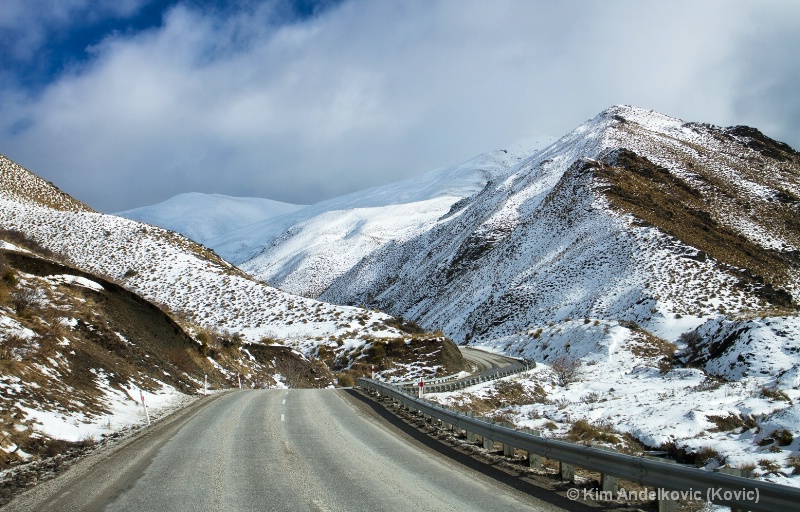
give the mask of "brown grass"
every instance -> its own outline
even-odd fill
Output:
[[[794,306],[791,297],[779,289],[800,267],[800,262],[789,255],[761,247],[738,234],[724,222],[724,216],[718,212],[739,211],[758,225],[765,222],[775,223],[794,240],[800,240],[800,224],[793,209],[778,201],[754,203],[741,191],[722,179],[700,159],[683,162],[704,186],[696,187],[631,151],[623,149],[606,156],[601,164],[595,168],[596,176],[608,185],[602,188],[612,207],[630,214],[701,251],[697,258],[703,259],[709,256],[726,265],[735,273],[735,268],[748,269],[739,275],[743,285],[750,286],[768,302],[778,306]],[[760,175],[755,182],[763,182],[766,178]],[[795,177],[799,167],[795,162]],[[674,155],[679,159],[686,155]]]

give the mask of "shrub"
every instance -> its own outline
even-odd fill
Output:
[[[716,415],[706,416],[707,419],[716,425],[716,428],[711,431],[723,432],[732,431],[745,425],[745,420],[740,416],[736,414],[730,414],[724,416]]]
[[[557,399],[553,402],[556,406],[558,410],[562,410],[566,408],[570,405],[571,405],[571,401],[567,398],[566,397],[562,397]]]
[[[722,457],[718,451],[710,447],[703,447],[695,456],[695,464],[698,468],[704,466],[713,461],[715,461],[721,465],[725,463],[724,457]]]
[[[775,462],[768,459],[762,459],[758,461],[759,468],[765,473],[774,473],[780,471],[780,466]]]
[[[786,429],[780,429],[773,431],[770,435],[776,442],[780,446],[788,446],[793,442],[794,438],[792,432]]]
[[[791,400],[785,392],[780,390],[776,388],[772,388],[762,387],[760,391],[762,397],[767,399],[781,401],[785,401],[791,403]]]
[[[342,372],[337,375],[337,382],[340,387],[353,387],[355,384],[355,380],[351,374],[346,372]]]
[[[12,304],[17,314],[22,315],[26,312],[31,310],[37,303],[37,295],[33,290],[27,289],[22,289],[18,290],[15,290],[11,295]]]
[[[551,361],[550,366],[552,370],[555,374],[558,385],[562,386],[566,386],[571,383],[576,381],[579,377],[581,373],[581,368],[580,361],[566,356],[561,356]]]
[[[567,438],[573,441],[592,442],[598,442],[610,444],[618,444],[622,441],[617,434],[609,425],[601,424],[594,424],[586,420],[577,420],[570,428],[567,434]]]
[[[373,361],[377,361],[386,358],[385,343],[377,341],[374,341],[370,346],[367,351],[368,357]]]
[[[0,360],[11,360],[16,358],[16,356],[21,355],[22,351],[27,347],[28,341],[20,336],[15,334],[8,334],[4,339],[0,340]]]
[[[591,392],[581,397],[581,401],[588,403],[594,403],[599,402],[601,397],[599,393],[595,392]]]
[[[792,468],[792,475],[796,475],[800,474],[800,455],[794,455],[787,458],[787,465]]]
[[[700,334],[695,331],[689,331],[683,333],[678,337],[678,341],[686,344],[688,348],[694,349],[702,340]]]
[[[723,382],[721,379],[713,377],[707,376],[705,380],[697,385],[691,388],[690,387],[691,391],[699,392],[710,391],[716,390],[722,386]]]

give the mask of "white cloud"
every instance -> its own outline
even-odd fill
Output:
[[[265,3],[253,11],[223,18],[181,7],[170,11],[162,28],[131,36],[116,36],[95,47],[95,61],[60,78],[40,95],[22,100],[18,91],[5,91],[0,104],[3,114],[0,150],[100,209],[114,211],[159,201],[179,192],[194,190],[307,202],[415,174],[437,166],[454,164],[478,153],[544,135],[558,136],[612,104],[627,102],[691,120],[728,124],[738,123],[736,98],[738,36],[752,23],[768,23],[790,7],[787,3],[771,4],[775,14],[753,21],[754,2],[673,2],[657,5],[639,2],[491,2],[458,0],[385,2],[352,0],[302,23],[280,24],[273,4]]]

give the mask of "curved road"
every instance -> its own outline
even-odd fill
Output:
[[[148,429],[146,433],[110,454],[90,456],[56,479],[41,484],[10,503],[4,510],[149,511],[153,510],[256,511],[274,510],[289,511],[413,510],[417,511],[562,510],[458,463],[415,440],[386,421],[371,408],[344,390],[250,390],[229,393],[203,400]]]
[[[488,371],[507,367],[519,362],[519,361],[512,358],[478,349],[469,347],[459,347],[463,357],[477,366],[477,373],[484,373]]]

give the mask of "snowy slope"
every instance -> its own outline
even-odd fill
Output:
[[[0,182],[0,222],[4,228],[23,232],[77,268],[121,282],[129,289],[200,326],[241,333],[246,340],[255,342],[265,338],[290,339],[300,351],[308,352],[327,338],[358,339],[361,345],[365,336],[396,336],[397,331],[382,324],[390,316],[356,308],[336,306],[288,294],[257,281],[201,246],[171,231],[115,216],[100,214],[78,206],[55,210],[49,206],[62,196],[55,188],[7,159],[0,157],[2,176],[13,176],[13,183]],[[16,190],[42,190],[33,200]]]
[[[276,217],[209,241],[208,245],[227,260],[285,290],[306,295],[321,291],[330,281],[365,255],[395,238],[406,239],[429,228],[458,201],[479,191],[489,179],[513,165],[526,153],[522,149],[481,155],[461,165],[432,171],[414,178],[346,195],[306,207],[294,213]],[[310,278],[308,289],[301,283]]]
[[[158,204],[120,212],[115,214],[129,219],[150,224],[174,231],[202,244],[209,245],[209,241],[252,224],[299,210],[302,206],[265,199],[249,197],[234,197],[217,194],[195,193],[180,194]]]
[[[474,386],[463,391],[436,395],[438,402],[470,408],[484,398],[509,404],[491,412],[524,427],[542,430],[546,437],[564,437],[580,443],[599,443],[624,449],[627,444],[622,434],[628,434],[651,449],[664,450],[686,462],[711,469],[725,465],[736,468],[751,467],[756,477],[785,485],[800,486],[797,454],[800,449],[800,396],[798,375],[800,320],[797,316],[750,320],[741,325],[731,321],[711,320],[699,329],[705,344],[721,344],[734,332],[743,331],[721,356],[704,366],[680,367],[669,363],[669,352],[675,348],[639,330],[612,322],[573,320],[492,341],[483,347],[539,360],[539,366],[527,375]],[[576,374],[570,382],[560,383],[553,369],[564,361],[579,361]],[[509,384],[520,386],[527,396],[503,398],[502,389]],[[581,419],[591,425],[576,438],[573,425]],[[746,362],[737,361],[737,352],[745,356]],[[593,436],[592,429],[607,434]]]
[[[319,297],[332,302],[370,305],[415,320],[427,328],[440,328],[455,340],[487,340],[570,318],[630,319],[673,340],[692,316],[696,325],[709,315],[745,313],[771,307],[789,307],[800,294],[800,230],[795,219],[800,197],[800,158],[789,148],[777,148],[779,158],[773,158],[740,129],[724,129],[689,123],[632,107],[615,107],[602,113],[546,149],[527,159],[505,176],[492,181],[434,227],[411,239],[385,245],[368,255],[329,286]]]

